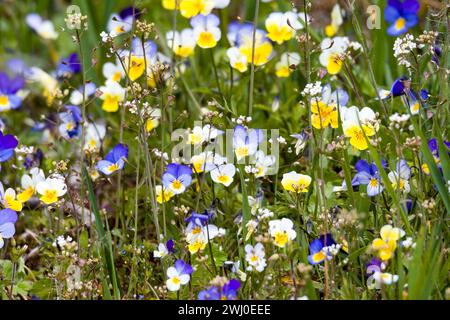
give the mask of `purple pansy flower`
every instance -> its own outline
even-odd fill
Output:
[[[79,59],[77,53],[72,53],[66,58],[62,58],[58,63],[57,67],[56,74],[58,78],[66,78],[70,77],[74,74],[79,73],[81,69],[81,64]]]
[[[4,135],[0,130],[0,162],[4,162],[8,160],[14,155],[14,151],[18,144],[18,140],[12,135],[10,134]]]
[[[352,181],[352,186],[367,185],[367,196],[373,196],[377,195],[383,191],[383,186],[381,185],[381,181],[378,168],[374,163],[370,164],[364,160],[360,160],[354,165],[357,172]],[[385,167],[385,161],[382,161],[383,167]]]
[[[19,91],[19,90],[23,88],[25,83],[23,77],[17,76],[14,78],[10,79],[6,73],[0,71],[0,111],[4,111],[13,109],[17,109],[22,104],[22,98],[15,94]]]
[[[4,240],[2,239],[8,239],[14,236],[15,232],[15,225],[14,225],[18,219],[17,213],[11,209],[7,208],[0,211],[0,249],[3,248],[4,244]]]
[[[65,107],[67,111],[59,114],[59,116],[61,123],[59,126],[59,131],[62,137],[68,140],[75,138],[79,138],[81,134],[82,128],[81,124],[82,120],[81,111],[77,106],[72,106],[70,105]]]
[[[198,300],[235,300],[237,297],[237,292],[241,285],[239,281],[235,279],[231,279],[231,280],[224,284],[221,288],[217,286],[213,286],[198,293]]]
[[[180,194],[184,192],[187,187],[191,184],[192,180],[192,169],[188,166],[175,163],[172,163],[167,166],[165,171],[162,177],[162,182],[164,187],[169,189],[176,194]]]
[[[237,159],[239,160],[247,156],[254,155],[258,149],[258,145],[262,142],[264,138],[262,130],[258,129],[248,129],[241,125],[237,125],[234,129],[233,141],[233,145],[236,155]]]
[[[167,268],[167,277],[166,286],[169,291],[178,291],[182,285],[187,284],[190,280],[190,276],[193,272],[193,268],[189,264],[184,262],[184,261],[179,259],[175,261],[174,266]]]
[[[330,260],[332,256],[329,252],[328,247],[336,244],[336,243],[330,234],[325,234],[316,239],[310,243],[309,247],[310,255],[308,256],[308,260],[312,265],[318,264],[322,262],[326,259]]]
[[[123,144],[118,143],[107,155],[104,160],[100,160],[96,165],[96,169],[107,175],[110,175],[115,172],[124,168],[125,161],[128,157],[128,146]]]
[[[420,8],[419,0],[389,0],[388,5],[385,9],[384,14],[385,19],[390,25],[387,31],[389,35],[394,36],[398,36],[403,34],[407,32],[409,28],[414,27],[419,21],[418,12]]]

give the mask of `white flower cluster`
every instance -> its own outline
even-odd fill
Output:
[[[282,144],[286,144],[286,139],[284,137],[280,136],[278,137],[277,138],[278,143]],[[271,139],[273,138],[269,139],[269,143],[273,144],[271,143],[273,143],[273,139]]]
[[[70,248],[74,247],[75,243],[71,237],[69,236],[65,237],[62,235],[61,235],[56,238],[56,239],[52,244],[53,247],[58,247],[62,250],[60,251],[64,251],[67,249],[72,249]]]
[[[241,115],[237,118],[233,118],[231,119],[233,123],[242,124],[248,123],[252,121],[252,117],[248,116]]]
[[[273,217],[274,215],[274,213],[268,209],[266,208],[259,208],[256,213],[258,218],[258,220],[268,219]]]
[[[87,16],[83,16],[80,12],[75,12],[73,13],[69,13],[64,20],[65,21],[68,28],[80,30],[83,24],[83,30],[87,30],[88,25],[87,24]]]
[[[156,156],[159,158],[163,158],[164,160],[168,160],[169,158],[167,153],[165,152],[163,152],[156,148],[155,147],[152,151],[155,155]]]
[[[394,53],[394,57],[397,58],[399,65],[402,65],[408,68],[411,67],[411,63],[408,61],[408,57],[411,52],[418,47],[417,46],[417,45],[414,38],[411,34],[407,34],[403,37],[397,38],[395,42],[393,47]]]
[[[247,165],[246,167],[245,165],[245,169],[244,167],[246,173],[249,174],[258,174],[259,170],[258,168],[251,165]]]
[[[407,248],[405,249],[411,248],[415,249],[416,244],[417,243],[413,242],[413,238],[411,237],[407,237],[407,239],[403,241],[402,242],[402,247]]]
[[[332,256],[336,256],[341,248],[341,244],[333,244],[333,245],[322,248],[322,250],[324,253],[325,254],[331,254]]]
[[[321,83],[322,82],[318,81],[314,83],[307,83],[304,89],[301,93],[303,96],[316,97],[320,96],[322,92],[322,88]]]

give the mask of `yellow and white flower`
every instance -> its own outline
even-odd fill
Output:
[[[281,182],[282,185],[285,190],[296,193],[304,193],[308,192],[308,188],[311,183],[312,180],[310,176],[297,173],[295,171],[291,171],[291,172],[283,174],[283,178]]]
[[[275,156],[271,155],[265,155],[263,151],[262,150],[258,150],[255,155],[255,167],[257,170],[255,174],[255,177],[259,178],[265,176],[267,172],[276,162]]]
[[[42,38],[48,40],[53,40],[57,38],[58,34],[55,30],[53,23],[49,20],[45,20],[39,15],[35,13],[31,13],[26,16],[26,23]]]
[[[41,195],[40,200],[46,204],[52,204],[58,201],[59,198],[65,195],[67,191],[67,187],[62,176],[56,175],[52,177],[49,177],[44,181],[39,182],[36,187],[37,192]]]
[[[170,49],[173,49],[174,54],[180,57],[185,58],[193,54],[196,46],[196,39],[193,30],[188,28],[181,31],[182,32],[174,31],[170,31],[166,33],[167,44]]]
[[[258,272],[263,272],[266,266],[265,252],[263,244],[258,242],[255,246],[248,244],[245,247],[245,253],[246,253],[245,257],[248,264],[247,271],[252,271],[253,269],[257,271]]]
[[[24,174],[21,179],[21,186],[23,190],[22,192],[18,194],[17,199],[19,201],[23,203],[28,201],[36,192],[36,187],[39,182],[44,181],[45,181],[45,176],[43,170],[36,167],[35,167],[30,170],[30,172],[31,176],[27,174]]]
[[[227,55],[229,59],[231,67],[237,70],[242,73],[247,71],[248,69],[248,65],[247,56],[241,53],[241,52],[237,47],[232,47],[227,50]]]
[[[327,68],[328,73],[332,75],[338,74],[341,70],[345,53],[348,48],[350,43],[347,37],[335,37],[333,38],[325,38],[321,43],[321,48],[322,52],[319,57],[319,60],[322,66]]]
[[[291,39],[295,36],[296,30],[301,30],[304,26],[304,13],[290,12],[283,13],[281,12],[274,12],[269,15],[265,21],[265,26],[268,33],[267,36],[271,40],[280,44]]]
[[[331,12],[331,20],[330,24],[325,27],[325,33],[327,37],[332,37],[338,32],[339,28],[343,23],[342,11],[340,5],[339,7],[339,3],[336,3],[333,8]]]
[[[379,124],[376,120],[376,116],[373,110],[367,107],[360,110],[357,107],[353,106],[349,108],[345,107],[341,107],[340,110],[341,119],[343,123],[343,127],[344,135],[350,139],[350,144],[354,147],[359,150],[366,150],[368,147],[367,139],[375,135],[379,128]]]
[[[269,221],[269,231],[270,235],[273,239],[274,243],[276,246],[284,248],[288,243],[296,238],[296,232],[293,228],[293,221],[287,218],[283,218],[280,220],[275,220]]]
[[[161,204],[169,201],[174,195],[174,194],[170,189],[166,188],[165,188],[161,185],[157,185],[155,186],[156,198],[157,202]]]
[[[99,150],[101,146],[101,143],[104,138],[106,134],[106,128],[104,124],[98,123],[88,123],[86,129],[86,134],[85,141],[84,150],[95,151]]]
[[[233,182],[233,178],[236,172],[236,167],[232,164],[226,164],[218,166],[217,167],[210,171],[211,177],[211,178],[214,182],[222,184],[227,187]]]
[[[289,77],[290,74],[294,71],[296,66],[300,63],[301,59],[299,54],[295,52],[286,52],[281,55],[280,61],[276,63],[275,67],[276,71],[276,76],[281,78],[284,77]]]
[[[125,75],[125,73],[122,67],[122,66],[115,64],[111,62],[106,62],[103,66],[102,68],[102,72],[104,76],[107,80],[111,80],[115,82],[119,82]]]
[[[15,190],[11,188],[9,188],[5,191],[2,183],[0,181],[0,198],[2,205],[3,203],[4,208],[8,208],[17,212],[21,211],[23,207],[22,202],[17,199]]]
[[[110,79],[106,81],[105,85],[99,88],[101,92],[100,100],[101,99],[103,100],[102,109],[107,112],[116,112],[119,107],[119,102],[123,101],[125,97],[125,89],[118,83]]]
[[[181,15],[186,18],[190,18],[196,16],[200,14],[202,15],[206,15],[210,14],[213,9],[215,5],[215,1],[213,0],[179,0],[179,7]]]
[[[202,48],[212,48],[216,46],[221,37],[221,31],[219,27],[220,21],[216,15],[212,14],[205,15],[198,15],[192,18],[190,22],[193,30],[194,37],[198,46]]]

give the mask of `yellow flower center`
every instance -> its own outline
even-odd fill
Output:
[[[174,180],[172,183],[172,188],[177,190],[181,188],[183,186],[181,181],[177,180]]]
[[[119,106],[118,103],[119,98],[117,95],[113,95],[107,94],[106,95],[105,99],[102,105],[102,109],[107,112],[115,112],[117,111]]]
[[[240,158],[242,158],[248,156],[248,147],[244,146],[245,147],[238,147],[236,150],[236,155]]]
[[[48,189],[49,190],[46,190],[44,194],[40,199],[46,204],[51,204],[57,201],[58,199],[57,195],[57,191],[56,190],[52,190]]]
[[[202,48],[211,48],[215,46],[216,46],[217,42],[214,38],[213,34],[209,32],[203,31],[205,32],[201,32],[197,41],[198,45]]]
[[[395,28],[398,30],[400,30],[404,28],[406,24],[406,20],[403,18],[401,17],[397,19],[395,23]]]
[[[288,241],[288,237],[286,232],[282,231],[284,232],[278,232],[275,234],[275,238],[274,240],[276,245],[281,246],[279,247],[284,247]]]
[[[0,95],[0,106],[4,106],[8,105],[9,101],[8,97],[5,95]]]
[[[174,284],[179,284],[180,283],[180,279],[178,277],[174,277],[173,276],[172,281]]]
[[[219,175],[221,176],[217,176],[219,177],[217,178],[219,182],[225,184],[229,181],[229,177],[226,175]]]

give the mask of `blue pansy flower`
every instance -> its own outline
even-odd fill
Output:
[[[0,211],[0,249],[3,248],[4,244],[4,239],[8,239],[13,237],[15,233],[15,225],[14,225],[18,219],[17,213],[11,209],[7,208]]]
[[[420,8],[419,0],[389,0],[388,5],[385,9],[384,13],[385,19],[390,25],[387,31],[389,35],[394,36],[398,36],[403,34],[407,32],[409,28],[414,27],[419,21],[418,12]]]
[[[310,255],[308,256],[308,260],[312,265],[318,264],[324,261],[325,259],[329,260],[333,257],[329,252],[328,247],[336,244],[336,243],[330,234],[325,234],[316,239],[310,243],[309,247]]]
[[[12,135],[10,134],[4,135],[0,130],[0,162],[4,162],[8,160],[14,155],[14,151],[18,144],[18,140]]]
[[[221,287],[213,286],[206,290],[200,291],[198,295],[198,300],[235,300],[237,297],[237,292],[241,285],[239,281],[235,279],[232,279],[226,283]]]
[[[58,78],[66,78],[70,77],[75,74],[79,73],[81,69],[81,64],[79,59],[77,53],[71,53],[67,58],[63,58],[58,62],[57,67],[56,74]]]
[[[0,71],[0,111],[4,111],[13,109],[17,109],[22,104],[22,98],[17,95],[18,91],[23,88],[25,83],[23,77],[17,76],[14,78],[10,79],[6,73]]]
[[[172,163],[167,166],[165,171],[162,177],[163,186],[169,189],[176,194],[180,194],[184,192],[186,188],[191,184],[192,180],[192,169],[188,166],[175,163]]]
[[[124,168],[125,161],[128,157],[128,146],[123,144],[118,143],[107,155],[104,160],[100,160],[96,165],[96,169],[107,175],[110,175],[115,172]]]
[[[190,217],[185,218],[185,222],[189,223],[188,224],[186,229],[186,233],[190,232],[197,227],[202,227],[206,225],[210,219],[211,218],[209,214],[205,211],[205,214],[201,214],[194,211],[188,216]]]
[[[374,196],[380,194],[383,190],[383,186],[381,185],[381,181],[379,171],[375,163],[370,164],[364,160],[360,160],[354,165],[357,172],[352,181],[352,186],[367,185],[367,196]],[[385,163],[386,162],[382,161],[383,167],[385,167]]]
[[[61,123],[59,126],[59,131],[62,137],[68,140],[74,138],[78,138],[81,136],[82,126],[81,127],[82,118],[80,109],[78,107],[69,105],[65,107],[67,111],[59,114],[59,116]]]
[[[234,129],[233,141],[233,145],[237,159],[238,161],[248,156],[254,155],[258,149],[258,145],[262,142],[264,138],[262,130],[258,129],[248,129],[241,125],[237,125]]]

